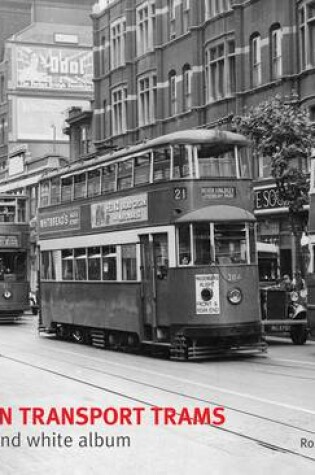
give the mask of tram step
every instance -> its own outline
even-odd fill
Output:
[[[105,348],[105,335],[103,331],[92,331],[91,334],[91,340],[92,346],[99,348]]]

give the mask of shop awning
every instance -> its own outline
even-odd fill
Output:
[[[176,221],[176,223],[184,223],[203,222],[207,222],[211,221],[218,222],[227,221],[225,222],[242,221],[256,221],[254,215],[248,211],[238,207],[226,205],[216,205],[212,206],[207,206],[203,208],[187,213],[179,217]]]

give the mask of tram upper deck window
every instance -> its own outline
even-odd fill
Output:
[[[67,202],[72,200],[73,180],[73,176],[68,176],[70,177],[63,178],[61,181],[61,201],[63,202]]]
[[[49,181],[45,181],[41,183],[40,188],[40,205],[43,206],[48,206],[49,204],[49,191],[50,187],[49,185]]]
[[[87,191],[88,197],[95,196],[100,194],[100,183],[101,173],[100,169],[94,169],[96,170],[92,170],[88,171],[87,178]]]
[[[158,148],[153,151],[153,182],[159,181],[170,180],[170,171],[171,161],[170,148]]]
[[[234,145],[228,144],[214,144],[210,145],[197,145],[197,153],[199,168],[199,174],[200,178],[220,178],[224,177],[231,178],[236,178],[236,161]]]
[[[74,199],[77,199],[86,197],[87,191],[87,178],[86,173],[80,173],[82,174],[75,175],[74,178]]]
[[[102,183],[102,190],[101,188],[102,193],[106,193],[115,191],[116,189],[116,165],[114,164],[113,164],[105,166],[102,170],[102,179],[101,177]]]
[[[147,154],[136,157],[135,156],[134,169],[134,182],[135,186],[149,183],[150,181],[150,169],[151,157],[149,153],[147,153]]]
[[[58,177],[51,179],[51,204],[59,204],[60,202],[60,191],[61,193],[60,178]]]
[[[249,260],[249,256],[247,254],[247,243],[246,228],[244,223],[236,224],[214,224],[214,231],[215,253],[216,262],[220,264],[247,264]]]
[[[189,148],[184,145],[173,145],[173,178],[175,179],[182,178],[186,178],[191,176],[189,162]]]
[[[118,163],[117,189],[120,190],[127,189],[132,187],[133,175],[133,159],[129,159]]]
[[[9,223],[13,223],[15,220],[15,206],[13,205],[5,204],[1,204],[0,207],[0,222]]]
[[[251,178],[250,154],[249,152],[251,150],[247,147],[237,147],[239,164],[240,174],[240,178]]]
[[[26,221],[26,201],[21,199],[18,199],[17,202],[17,222],[21,223],[25,223]]]

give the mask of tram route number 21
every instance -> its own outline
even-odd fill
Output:
[[[178,187],[174,188],[174,198],[176,201],[185,200],[187,199],[187,189],[184,187]]]

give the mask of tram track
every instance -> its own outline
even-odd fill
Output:
[[[45,366],[36,364],[11,356],[0,354],[0,358],[2,358],[17,364],[25,366],[89,387],[149,407],[157,406],[149,400],[132,396],[122,391],[118,391],[102,385],[94,383],[83,378],[76,377]],[[76,364],[77,368],[95,372],[130,383],[134,384],[167,394],[195,402],[211,405],[223,405],[212,400],[198,397],[183,392],[170,389],[107,371],[80,364]],[[257,444],[269,450],[296,456],[311,461],[315,461],[315,456],[313,457],[292,449],[283,446],[279,444],[275,444],[261,438],[252,436],[240,431],[225,427],[211,426],[211,428],[216,429],[225,433]],[[235,413],[281,427],[305,434],[313,436],[315,431],[307,429],[288,423],[240,409],[224,404],[226,409]],[[67,363],[69,362],[58,358],[54,361]],[[190,382],[194,385],[194,380]]]

